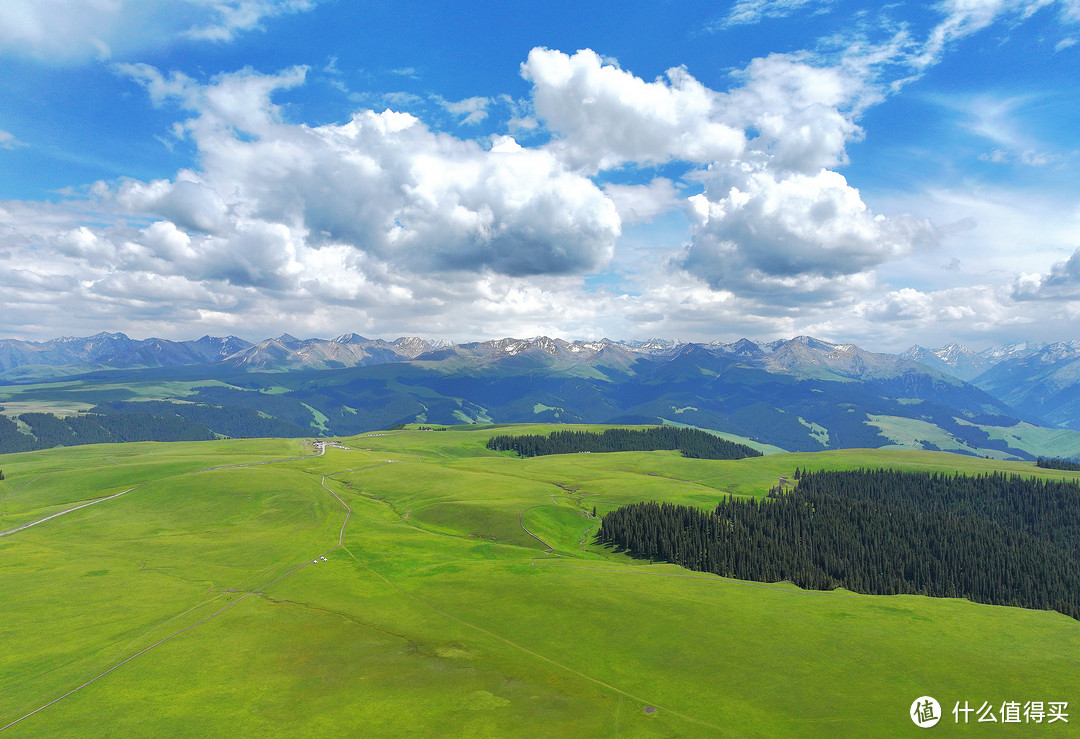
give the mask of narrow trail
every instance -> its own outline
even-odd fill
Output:
[[[0,533],[0,537],[10,535],[80,509],[116,498],[137,489],[147,483],[141,483],[122,492],[96,499],[61,511],[23,525]],[[259,465],[264,465],[319,457],[325,454],[326,445],[320,445],[320,451],[315,454],[281,459],[269,460],[251,463],[246,463],[201,469],[185,474],[194,474],[216,470]],[[37,479],[37,477],[25,484],[24,488]],[[119,464],[108,458],[104,458],[114,464]]]
[[[213,619],[253,595],[311,564],[310,562],[305,562],[295,568],[273,580],[247,592],[239,598],[231,602],[217,611],[192,624],[164,637],[112,666],[53,700],[1,727],[1,732],[43,711],[95,682],[151,650]]]
[[[74,511],[119,497],[136,489],[142,485],[140,484],[119,493],[91,501],[50,515],[38,520],[34,521],[4,532],[0,532],[0,537],[6,536],[29,528]]]
[[[331,494],[346,510],[346,515],[339,532],[337,543],[333,546],[298,565],[279,576],[255,588],[250,589],[238,598],[205,617],[162,638],[97,674],[76,687],[47,703],[0,727],[1,732],[41,712],[87,687],[132,661],[159,646],[210,621],[253,595],[261,595],[263,590],[279,582],[301,570],[317,562],[326,555],[343,546],[346,528],[353,511],[345,501],[326,485],[327,478],[340,472],[336,472],[321,476],[320,486]],[[267,464],[325,455],[325,445],[319,454],[289,459],[273,460],[257,464]],[[229,465],[218,469],[248,465]],[[370,467],[376,467],[388,463],[379,463]],[[116,495],[93,502],[101,502]],[[205,472],[210,470],[200,470],[196,472]]]
[[[401,588],[395,583],[369,566],[364,565],[366,569],[383,581],[390,587],[402,595],[432,610],[465,626],[499,641],[522,652],[564,671],[609,690],[620,696],[628,698],[644,706],[650,706],[692,723],[720,732],[723,728],[703,720],[663,706],[653,701],[640,697],[544,655],[501,635],[470,622],[452,613]],[[353,558],[360,562],[349,550],[345,549]],[[541,540],[526,529],[527,533],[541,541]]]
[[[405,460],[389,460],[321,475],[320,486],[344,508],[345,512],[336,543],[320,553],[257,587],[242,591],[242,595],[206,616],[163,637],[107,668],[56,698],[0,727],[0,733],[45,710],[118,670],[125,665],[166,643],[209,622],[254,595],[265,595],[264,590],[325,558],[330,553],[340,548],[352,558],[357,558],[345,545],[344,538],[354,509],[326,483],[336,475],[384,466]],[[659,710],[689,722],[718,731],[723,728],[633,694],[544,655],[488,629],[468,621],[402,588],[368,565],[362,565],[399,593],[431,610],[553,666],[611,691],[619,696]],[[707,580],[711,582],[748,586],[794,594],[821,595],[833,597],[855,597],[847,595],[787,589],[723,578],[715,575],[688,575],[673,573],[657,573],[556,563],[564,558],[554,547],[528,528],[524,522],[525,513],[538,508],[559,506],[555,496],[550,496],[552,502],[531,506],[519,511],[519,525],[526,534],[544,547],[544,556],[534,557],[530,564],[537,567],[560,567],[618,574],[647,575]],[[213,467],[189,472],[195,474],[219,470],[303,460],[325,456],[327,444],[318,444],[316,454],[288,458]],[[118,497],[137,489],[139,485],[122,492],[79,505],[0,534],[5,536],[88,506]],[[567,493],[567,502],[585,503],[584,496]],[[583,550],[591,525],[584,530],[579,546]],[[590,500],[589,502],[614,504],[610,501]]]
[[[315,454],[286,458],[228,465],[217,466],[198,470],[194,473],[208,472],[225,469],[229,469],[253,466],[259,466],[291,461],[297,461],[305,459],[311,459],[324,456],[327,445],[316,442],[318,450]]]

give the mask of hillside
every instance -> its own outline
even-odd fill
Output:
[[[1044,419],[1049,425],[1080,430],[1080,342],[1050,344],[1027,355],[1008,358],[996,364],[971,381],[979,387],[995,395],[1029,417]]]
[[[794,468],[851,469],[867,466],[934,471],[1048,473],[1029,465],[930,452],[850,451],[784,454],[734,461],[685,460],[676,452],[560,455],[523,460],[483,448],[491,433],[538,433],[548,426],[383,432],[347,439],[321,456],[298,441],[263,440],[93,446],[2,456],[0,490],[0,590],[20,596],[5,600],[5,653],[0,665],[0,726],[13,736],[64,736],[86,728],[123,736],[357,734],[464,735],[587,735],[892,736],[911,730],[908,708],[916,696],[934,695],[947,710],[957,701],[1067,700],[1079,690],[1075,656],[1080,650],[1078,623],[1060,614],[917,596],[867,596],[737,581],[634,560],[591,543],[601,515],[625,503],[654,499],[709,509],[726,494],[761,496]],[[1070,725],[1040,725],[1039,736],[1067,736]]]

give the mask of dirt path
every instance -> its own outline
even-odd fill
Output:
[[[206,623],[250,597],[303,569],[314,564],[327,554],[343,546],[344,536],[348,522],[352,514],[352,509],[345,501],[326,485],[326,478],[340,472],[322,476],[321,486],[335,498],[346,510],[346,515],[339,532],[338,543],[313,558],[307,560],[276,578],[246,592],[238,598],[211,614],[162,638],[119,662],[51,701],[5,725],[0,727],[1,732],[44,710],[90,685],[151,650],[173,639]],[[74,510],[121,495],[131,490],[70,509]],[[293,460],[273,460],[257,464],[265,464]],[[70,511],[64,511],[47,518],[51,518]],[[219,469],[247,465],[230,465]],[[316,456],[322,456],[325,452],[324,446],[322,452]],[[300,457],[294,459],[304,459],[309,457]],[[36,524],[49,519],[42,519]],[[205,472],[210,470],[201,470],[197,472]]]
[[[269,460],[256,462],[217,466],[196,471],[198,472],[206,472],[224,469],[230,469],[251,466],[258,466],[290,461],[296,461],[321,457],[325,455],[326,445],[316,442],[316,446],[318,450],[315,454],[288,458]]]
[[[119,497],[142,486],[140,484],[119,493],[91,501],[53,514],[43,518],[10,530],[4,532],[0,532],[0,537],[9,535],[77,510],[109,500]]]
[[[26,529],[52,519],[89,506],[119,497],[140,487],[146,483],[142,483],[119,493],[101,498],[63,510],[27,524],[0,533],[0,538]],[[239,464],[208,468],[196,471],[201,473],[216,470],[259,465],[264,465],[320,457],[325,455],[326,445],[317,443],[318,452],[312,455]],[[118,464],[112,460],[106,459],[114,464]]]

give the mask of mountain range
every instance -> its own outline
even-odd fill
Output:
[[[870,352],[851,344],[836,344],[801,335],[790,340],[688,343],[659,339],[648,341],[571,341],[546,337],[454,343],[409,337],[388,341],[347,334],[331,339],[300,339],[287,334],[253,343],[234,337],[204,337],[194,341],[134,340],[118,332],[37,342],[0,339],[0,400],[12,425],[8,436],[17,444],[78,443],[140,433],[154,435],[167,419],[171,434],[268,435],[351,434],[405,422],[450,423],[504,422],[665,423],[697,426],[773,448],[790,450],[898,446],[1027,459],[1039,454],[1073,456],[1080,454],[1080,409],[1080,342],[1014,345],[976,352],[955,344],[933,350],[915,346],[899,355]],[[97,423],[91,431],[78,429],[69,414],[80,411]],[[34,411],[58,415],[67,432]]]
[[[935,350],[914,346],[900,355],[972,383],[1010,406],[1019,414],[1054,427],[1080,429],[1080,341],[1044,343],[1018,343],[975,352],[955,343]]]

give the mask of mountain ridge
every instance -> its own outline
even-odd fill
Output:
[[[50,432],[39,412],[87,413],[101,429],[137,429],[148,412],[162,430],[182,419],[220,435],[348,435],[405,423],[656,423],[695,426],[792,451],[897,446],[1026,459],[1059,448],[1072,453],[1073,437],[1047,445],[1044,424],[1035,410],[1018,411],[990,393],[951,374],[904,357],[803,336],[768,342],[741,339],[730,342],[567,340],[542,336],[455,344],[408,337],[389,341],[352,334],[304,340],[286,333],[256,343],[208,337],[186,343],[155,339],[136,341],[117,333],[34,344],[35,357],[94,362],[87,372],[32,383],[23,377],[0,385],[7,437],[26,446],[28,426],[40,443],[46,438],[72,444],[89,432],[71,420],[69,432]],[[1060,346],[1046,361],[1069,353]],[[0,341],[13,354],[22,347]]]
[[[834,343],[804,335],[764,342],[742,337],[734,341],[687,342],[658,338],[643,341],[610,339],[568,340],[556,337],[502,338],[458,343],[405,336],[390,340],[347,333],[331,338],[298,338],[288,333],[254,343],[232,336],[177,341],[155,338],[136,340],[118,332],[102,332],[86,337],[67,336],[43,342],[0,339],[0,385],[17,385],[108,370],[189,368],[192,373],[254,373],[330,370],[419,362],[438,372],[488,376],[528,373],[618,382],[634,376],[668,377],[670,381],[688,382],[701,374],[734,376],[739,368],[803,380],[902,384],[947,405],[949,393],[971,394],[970,386],[981,389],[1002,405],[984,404],[993,415],[1007,415],[1039,425],[1080,429],[1080,341],[1045,343],[1022,342],[976,352],[956,342],[933,350],[916,345],[898,354],[867,351],[852,343]]]

